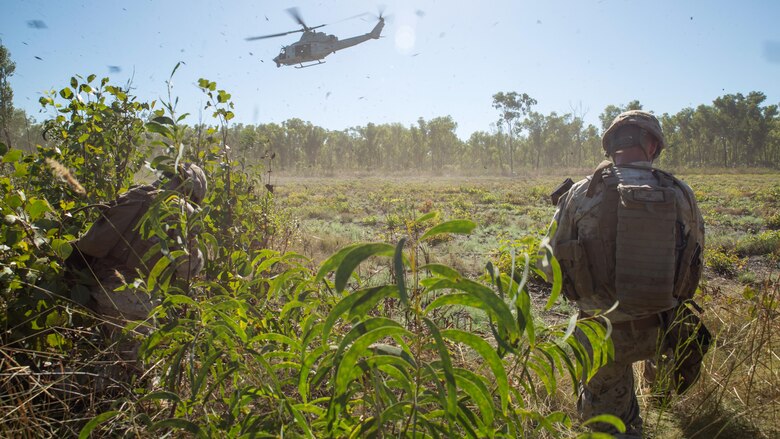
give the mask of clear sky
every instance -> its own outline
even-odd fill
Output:
[[[232,94],[237,121],[247,123],[280,123],[294,116],[336,131],[370,122],[413,124],[418,119],[450,115],[458,124],[458,135],[465,140],[473,131],[489,131],[499,114],[492,106],[492,95],[500,91],[527,93],[538,101],[535,111],[584,114],[587,122],[598,125],[598,116],[608,104],[622,105],[636,98],[654,113],[675,113],[685,107],[711,103],[714,98],[729,93],[765,92],[768,103],[780,103],[780,0],[658,0],[653,2],[622,0],[500,0],[490,1],[438,0],[322,1],[182,0],[0,0],[0,37],[18,66],[11,80],[16,105],[40,120],[38,99],[44,90],[64,88],[73,74],[108,76],[118,85],[130,80],[139,99],[150,100],[167,96],[165,81],[178,61],[184,62],[174,76],[174,94],[180,97],[179,111],[192,113],[196,121],[205,99],[195,84],[203,76]],[[303,69],[276,67],[272,60],[282,46],[296,42],[300,34],[249,42],[245,37],[283,32],[299,28],[285,10],[296,5],[308,25],[330,24],[321,29],[342,39],[369,32],[377,20],[371,16],[340,21],[363,12],[377,14],[382,7],[388,19],[381,40],[372,40],[328,56],[325,64]]]

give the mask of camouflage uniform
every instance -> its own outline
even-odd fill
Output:
[[[159,299],[132,286],[134,278],[140,277],[145,280],[154,266],[163,256],[162,251],[149,252],[161,239],[156,236],[144,239],[138,229],[139,222],[155,200],[164,190],[171,190],[187,196],[193,203],[199,203],[204,198],[207,186],[205,175],[201,169],[194,165],[186,165],[180,175],[173,178],[160,189],[157,185],[138,186],[121,195],[117,202],[105,209],[87,233],[75,243],[75,256],[81,259],[75,265],[85,266],[90,281],[90,307],[109,322],[104,328],[112,339],[118,337],[117,329],[123,327],[128,320],[144,321],[153,308],[159,304]],[[204,260],[192,230],[186,240],[181,238],[175,228],[167,245],[170,250],[182,249],[182,242],[188,255],[175,261],[176,267],[175,278],[189,279],[202,269]],[[139,342],[120,342],[119,354],[122,359],[135,362]],[[178,197],[172,201],[177,203],[183,215],[193,215],[197,208],[183,197]],[[147,325],[138,326],[137,332],[147,334],[151,327]]]
[[[584,420],[605,412],[619,417],[627,426],[626,437],[642,437],[642,422],[635,392],[632,364],[638,361],[660,359],[660,354],[667,353],[668,347],[662,339],[662,323],[671,310],[677,306],[677,299],[692,297],[699,279],[701,251],[704,240],[703,222],[692,192],[684,183],[677,181],[674,187],[678,212],[675,251],[679,254],[686,248],[695,249],[691,257],[698,260],[689,268],[685,267],[676,273],[674,294],[669,294],[666,302],[657,300],[647,307],[621,304],[608,315],[613,327],[612,338],[615,354],[614,360],[598,370],[594,377],[583,385],[577,408]],[[550,241],[553,252],[560,262],[564,275],[564,288],[585,317],[609,310],[616,303],[615,278],[615,265],[621,262],[604,263],[604,254],[611,250],[600,242],[603,233],[602,206],[607,186],[592,181],[597,174],[575,183],[560,200],[554,218],[558,228]],[[649,160],[611,168],[612,176],[617,178],[621,185],[658,185],[658,172],[654,171]],[[586,277],[593,288],[587,294],[578,294],[574,291],[583,281]],[[596,429],[615,434],[614,430],[606,424],[597,424]],[[568,251],[566,243],[579,245],[578,252]],[[578,340],[589,347],[586,337],[578,331]],[[589,263],[581,263],[580,259],[587,259]]]

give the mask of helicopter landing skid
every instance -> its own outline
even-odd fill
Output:
[[[315,66],[320,64],[324,64],[326,62],[318,59],[317,62],[313,62],[305,65],[302,63],[298,66],[293,66],[297,69]]]

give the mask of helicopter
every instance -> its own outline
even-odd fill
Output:
[[[296,8],[290,8],[286,11],[301,25],[302,29],[268,35],[245,38],[247,41],[251,41],[282,36],[298,32],[303,32],[299,41],[283,47],[278,55],[273,59],[277,67],[293,65],[297,68],[308,67],[324,63],[323,59],[330,54],[372,39],[378,39],[384,26],[384,19],[380,13],[378,22],[369,33],[340,40],[337,36],[315,31],[326,24],[311,27],[307,26]]]

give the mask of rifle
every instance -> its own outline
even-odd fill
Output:
[[[549,194],[550,199],[553,206],[557,206],[559,200],[561,196],[562,196],[572,187],[574,183],[571,178],[566,178],[553,192]]]

